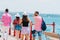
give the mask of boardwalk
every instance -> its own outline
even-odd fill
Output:
[[[53,34],[52,33],[45,33],[46,36],[45,37],[42,37],[42,40],[44,40],[44,38],[45,38],[45,40],[59,40],[58,35],[55,34],[53,37]],[[16,37],[13,36],[13,31],[12,31],[12,35],[10,35],[8,36],[7,40],[17,40]],[[0,35],[1,35],[0,40],[3,40],[3,38],[2,38],[3,36],[2,35],[4,34],[0,32]],[[35,39],[38,40],[38,37]],[[19,40],[21,40],[20,38]],[[49,34],[49,35],[48,34]],[[55,37],[54,37],[55,36]]]
[[[56,33],[45,32],[46,33],[42,34],[42,40],[59,40],[59,35],[55,34]],[[13,26],[10,27],[12,27],[11,31],[11,35],[8,36],[7,40],[17,40],[16,37],[13,36],[14,33]],[[0,36],[1,34],[0,40],[3,40],[2,36],[3,37],[2,35],[4,34],[1,32],[1,30],[0,31]],[[3,28],[2,27],[2,25],[0,25],[0,29]],[[36,37],[36,40],[38,40],[38,37]],[[45,35],[44,36],[44,34],[45,34]],[[20,39],[19,38],[19,40],[20,40]]]

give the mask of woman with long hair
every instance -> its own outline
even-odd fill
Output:
[[[29,40],[29,29],[28,31],[29,24],[29,22],[31,27],[31,22],[26,14],[24,14],[21,21],[22,27],[21,33],[22,35],[22,40],[24,40],[24,36],[26,39],[27,40]]]

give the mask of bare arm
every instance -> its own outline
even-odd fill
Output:
[[[21,18],[19,24],[21,25],[22,24],[22,20]]]
[[[30,27],[32,27],[32,23],[28,18],[29,24],[30,22]]]

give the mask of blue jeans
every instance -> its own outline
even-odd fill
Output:
[[[37,33],[39,37],[41,37],[42,31],[34,31],[33,35],[32,33],[33,37],[35,37]]]

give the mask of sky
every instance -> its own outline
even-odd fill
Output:
[[[60,0],[0,0],[0,11],[4,11],[7,7],[9,10],[9,11],[14,12],[22,12],[20,11],[24,12],[22,11],[28,12],[32,12],[30,13],[37,11],[39,11],[41,13],[47,13],[60,14]]]

